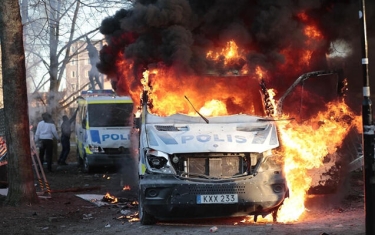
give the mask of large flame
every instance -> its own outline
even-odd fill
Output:
[[[325,156],[332,154],[341,146],[343,140],[351,128],[355,128],[359,129],[361,121],[360,117],[351,112],[347,105],[342,102],[333,102],[326,105],[325,109],[312,118],[307,122],[300,124],[292,122],[284,125],[280,123],[279,127],[282,140],[285,169],[288,184],[290,188],[290,198],[286,199],[279,213],[278,221],[283,222],[293,221],[298,219],[305,209],[304,204],[306,198],[307,192],[311,185],[311,179],[308,174],[308,170],[321,167]]]
[[[305,13],[301,13],[296,16],[304,26],[301,34],[305,40],[301,42],[303,50],[296,50],[292,43],[285,43],[277,52],[282,56],[281,63],[265,66],[265,63],[253,64],[247,63],[247,54],[256,55],[257,45],[253,45],[245,49],[239,48],[234,38],[221,47],[209,48],[203,53],[207,62],[207,72],[199,74],[191,72],[182,73],[180,67],[174,66],[176,61],[167,61],[170,63],[156,62],[148,63],[144,66],[136,65],[136,59],[127,57],[123,52],[118,52],[116,59],[116,75],[112,80],[116,81],[116,92],[120,94],[127,94],[132,96],[136,106],[140,105],[140,96],[143,89],[148,89],[152,105],[149,110],[156,115],[164,116],[179,113],[195,115],[195,109],[184,99],[185,95],[200,113],[206,116],[212,116],[243,113],[254,115],[265,116],[263,109],[264,104],[259,93],[260,87],[260,81],[265,81],[271,89],[266,91],[274,109],[277,104],[277,95],[281,95],[299,75],[311,71],[313,54],[317,51],[324,38],[317,25]],[[286,123],[278,122],[281,137],[283,162],[285,166],[285,171],[290,189],[290,198],[286,199],[278,214],[278,221],[285,222],[298,220],[305,210],[304,204],[306,199],[307,191],[311,185],[311,179],[308,174],[307,170],[321,167],[324,157],[336,151],[351,128],[360,126],[360,118],[354,114],[342,99],[314,108],[321,111],[310,117],[308,121],[301,122],[296,120]],[[316,97],[312,91],[305,91],[307,99],[312,99]],[[298,116],[297,112],[283,113],[287,117]],[[278,115],[275,108],[273,115]],[[283,104],[293,106],[294,104]]]
[[[351,127],[360,124],[359,117],[355,116],[344,102],[338,101],[326,105],[320,112],[304,123],[292,122],[285,124],[281,122],[279,126],[283,148],[282,153],[288,184],[290,188],[290,198],[286,199],[278,214],[278,222],[296,221],[305,210],[305,203],[307,192],[311,184],[311,179],[306,172],[310,169],[322,167],[323,157],[334,152],[341,144]],[[233,77],[224,76],[218,77],[212,82],[213,76],[192,76],[188,79],[176,80],[174,76],[178,76],[173,70],[168,68],[148,70],[144,72],[142,80],[143,88],[149,90],[153,106],[152,112],[162,116],[178,113],[196,114],[192,107],[182,98],[185,94],[199,110],[200,113],[206,116],[213,116],[231,114],[240,112],[259,115],[261,100],[256,100],[259,95],[259,86],[257,85],[266,73],[264,69],[258,66],[252,75]],[[274,107],[276,106],[275,96],[277,91],[273,89],[267,90]],[[357,121],[346,122],[345,116]],[[247,90],[241,89],[245,86],[250,88]],[[236,53],[225,50],[226,53]],[[229,45],[233,46],[233,41]],[[135,101],[140,99],[135,97]]]
[[[347,134],[350,129],[355,128],[359,131],[361,121],[360,117],[353,113],[343,100],[338,100],[327,104],[315,115],[308,120],[301,123],[296,121],[278,123],[282,146],[281,154],[287,179],[288,185],[290,189],[290,197],[286,199],[278,214],[278,222],[285,222],[296,221],[302,215],[305,210],[305,201],[307,197],[307,192],[310,188],[312,179],[308,176],[308,170],[321,167],[323,164],[323,159],[329,154],[333,154],[341,145]],[[166,73],[155,73],[154,76],[163,74],[168,79],[156,79],[152,82],[148,81],[149,75],[149,71],[144,73],[147,82],[142,83],[151,85],[157,92],[153,92],[151,96],[153,101],[154,106],[153,111],[160,115],[168,115],[178,112],[187,113],[191,115],[196,115],[195,111],[191,110],[184,100],[181,99],[181,92],[189,96],[194,97],[194,101],[200,108],[199,112],[206,116],[213,116],[229,114],[226,101],[227,97],[237,98],[233,100],[242,108],[241,104],[245,103],[245,99],[249,97],[240,93],[232,96],[228,95],[233,88],[233,84],[227,84],[224,77],[223,84],[219,78],[216,83],[207,87],[208,92],[200,95],[198,87],[208,78],[201,78],[198,80],[190,79],[198,84],[193,82],[187,86],[197,88],[186,90],[182,89],[172,83],[168,83],[169,79]],[[273,107],[275,107],[277,102],[274,98],[276,93],[274,89],[267,89]],[[258,68],[252,80],[259,80],[263,74]],[[169,86],[173,87],[165,97],[159,93]],[[214,99],[216,92],[221,93],[224,99]],[[255,113],[254,108],[242,109],[247,113]],[[244,78],[232,78],[237,82],[242,83]],[[288,119],[291,114],[287,114],[282,119]],[[268,222],[273,218],[265,217]]]

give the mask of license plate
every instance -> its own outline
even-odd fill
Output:
[[[197,204],[224,204],[237,203],[238,201],[238,194],[209,194],[207,195],[197,195],[196,200],[197,200]]]

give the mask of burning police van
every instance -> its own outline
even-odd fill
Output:
[[[142,224],[154,224],[158,219],[216,217],[229,216],[260,215],[264,216],[273,212],[274,220],[278,209],[288,195],[288,187],[276,150],[279,145],[277,131],[274,121],[263,118],[241,114],[215,117],[191,116],[180,114],[176,114],[166,117],[159,117],[148,112],[146,105],[143,105],[142,122],[140,126],[139,199],[139,217]],[[143,100],[148,100],[145,94]]]
[[[96,168],[111,167],[120,167],[128,159],[130,159],[130,132],[132,128],[132,124],[131,120],[132,116],[133,102],[131,98],[127,96],[115,96],[113,90],[97,90],[93,91],[84,91],[78,101],[79,112],[77,113],[76,134],[77,154],[78,162],[82,167],[84,172],[89,172]]]
[[[141,102],[142,108],[141,114],[136,119],[136,126],[139,130],[139,214],[140,222],[145,225],[153,224],[160,220],[199,218],[230,217],[253,215],[256,222],[258,216],[264,217],[271,214],[275,222],[277,218],[277,213],[285,198],[289,197],[289,189],[283,167],[278,130],[276,125],[278,120],[266,115],[261,116],[242,114],[210,117],[206,117],[197,112],[200,116],[191,116],[183,114],[175,114],[163,117],[152,114],[148,109],[148,91],[144,91]],[[328,75],[336,72],[318,71],[301,75],[281,99],[283,101],[291,90],[309,77]],[[270,114],[265,86],[261,83],[264,114]],[[278,112],[282,112],[282,103],[277,103]],[[340,77],[340,83],[344,83]]]

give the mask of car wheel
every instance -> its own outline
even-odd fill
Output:
[[[83,166],[83,160],[80,155],[79,152],[78,145],[77,148],[76,153],[78,166],[81,167]]]
[[[143,203],[141,195],[141,190],[139,190],[139,198],[138,202],[139,202],[138,208],[139,212],[139,219],[141,224],[144,225],[152,225],[156,223],[156,219],[144,210],[143,205]]]
[[[88,159],[86,155],[84,155],[83,162],[83,172],[88,173],[92,172],[91,171],[91,167],[89,163]]]
[[[281,206],[282,205],[279,206],[272,211],[272,214],[273,222],[277,222],[278,212]]]

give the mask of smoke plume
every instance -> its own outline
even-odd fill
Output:
[[[100,52],[100,61],[97,65],[99,70],[110,78],[119,94],[129,94],[134,89],[141,86],[140,79],[145,69],[165,67],[177,74],[176,80],[208,74],[233,74],[245,68],[249,73],[253,73],[259,65],[267,71],[268,85],[282,91],[288,88],[300,74],[316,70],[338,69],[343,68],[348,79],[351,92],[360,93],[362,73],[361,68],[361,41],[360,22],[358,18],[359,2],[352,0],[324,0],[320,1],[304,0],[270,1],[220,0],[137,0],[132,8],[119,10],[114,16],[104,19],[100,28],[108,43]],[[243,53],[240,58],[224,65],[224,60],[213,60],[207,57],[208,50],[219,51],[232,39]],[[315,26],[321,34],[319,40],[311,40],[312,36],[306,33],[307,26]],[[373,3],[367,5],[367,22],[374,21]],[[374,37],[375,25],[367,23],[370,47]],[[304,50],[311,52],[308,64],[302,66],[301,62]],[[120,72],[121,66],[130,68],[127,76]],[[327,58],[326,56],[335,52],[341,56]],[[118,65],[119,57],[127,63]],[[341,45],[345,45],[345,52]]]

